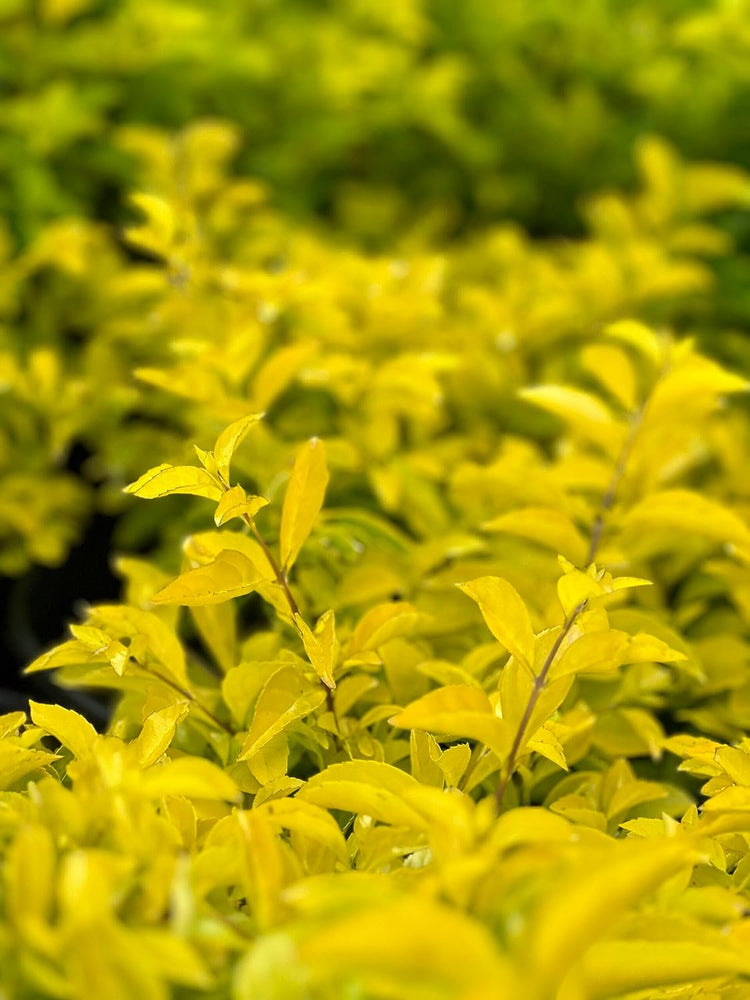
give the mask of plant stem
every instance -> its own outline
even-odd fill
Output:
[[[500,782],[495,793],[498,806],[501,804],[511,776],[514,770],[523,741],[525,735],[538,700],[544,688],[549,671],[563,643],[577,619],[587,605],[589,599],[583,599],[568,615],[548,654],[540,671],[536,678],[522,717],[515,735],[506,766],[503,770]]]
[[[148,673],[155,677],[181,695],[181,696],[194,705],[208,717],[215,725],[223,730],[228,734],[232,736],[236,735],[234,730],[228,725],[221,720],[209,709],[190,691],[168,677],[148,666],[138,665]]]

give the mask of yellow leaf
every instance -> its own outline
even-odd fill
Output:
[[[200,799],[238,801],[240,797],[240,792],[233,780],[220,768],[206,759],[191,756],[179,758],[155,765],[143,773],[140,789],[146,797],[157,798],[174,795]]]
[[[15,733],[19,728],[25,724],[26,720],[26,713],[22,711],[17,711],[0,715],[0,740],[7,736]]]
[[[663,360],[664,350],[661,342],[656,334],[642,323],[632,319],[624,319],[609,325],[603,331],[605,336],[635,348],[642,356],[646,358],[655,366],[659,366]]]
[[[130,195],[130,202],[145,215],[147,221],[140,225],[128,227],[125,231],[125,237],[129,243],[156,255],[164,257],[169,255],[175,233],[175,223],[172,208],[163,198],[149,193],[139,192]]]
[[[229,480],[231,460],[235,451],[250,429],[266,415],[261,412],[246,416],[232,423],[218,437],[213,449],[213,454],[220,475],[227,481]]]
[[[640,534],[646,531],[654,532],[654,539],[664,538],[661,532],[673,530],[689,536],[695,535],[719,542],[733,542],[740,545],[750,545],[750,529],[736,514],[717,501],[697,493],[680,489],[660,492],[648,496],[629,510],[623,520],[623,526],[630,531]]]
[[[442,792],[422,786],[410,775],[389,764],[373,761],[356,760],[332,765],[310,778],[297,794],[296,798],[321,806],[369,816],[382,822],[428,831],[431,821],[420,801],[424,793],[431,792],[438,797],[438,801],[449,805]]]
[[[494,712],[488,697],[481,688],[471,685],[450,685],[428,693],[411,704],[388,721],[398,728],[423,730],[458,737],[466,737],[477,740],[489,747],[502,761],[507,757],[512,743],[514,732],[505,720],[499,718]]]
[[[8,847],[4,862],[5,918],[13,922],[31,942],[37,941],[43,951],[49,944],[49,931],[47,927],[51,919],[55,902],[56,886],[55,872],[56,862],[55,844],[51,831],[42,825],[27,824],[20,827],[15,838]]]
[[[329,813],[310,802],[297,798],[282,798],[269,801],[259,806],[258,810],[268,817],[273,825],[286,830],[297,832],[316,840],[331,850],[339,860],[348,866],[348,853],[345,838],[339,826]]]
[[[155,595],[151,601],[156,604],[178,604],[184,606],[197,606],[221,603],[254,591],[265,580],[265,576],[247,556],[233,549],[227,549],[219,552],[211,562],[183,573]]]
[[[527,956],[529,967],[535,969],[541,984],[548,989],[559,984],[562,978],[587,949],[621,919],[624,913],[644,896],[676,873],[690,867],[700,859],[700,855],[682,839],[660,842],[626,841],[601,850],[580,861],[559,878],[546,895],[529,928],[529,949]],[[561,920],[560,899],[565,899],[565,918]]]
[[[190,494],[218,501],[222,498],[222,490],[205,469],[191,466],[173,466],[169,464],[162,464],[147,471],[136,481],[125,487],[124,492],[132,493],[140,497],[149,499],[158,498],[174,494]]]
[[[612,451],[621,442],[623,435],[623,425],[616,421],[608,407],[597,397],[580,389],[559,385],[540,385],[521,389],[519,393],[521,397],[550,412],[564,421],[574,435],[586,441],[591,441]]]
[[[668,663],[683,661],[689,659],[684,653],[674,649],[665,642],[651,635],[643,633],[637,633],[636,635],[629,637],[625,662],[632,663],[645,662]]]
[[[333,672],[336,662],[338,644],[335,635],[335,621],[333,611],[329,610],[324,613],[318,621],[314,633],[307,625],[301,615],[295,615],[295,623],[301,636],[306,653],[317,674],[329,688],[334,689],[336,685],[333,676]]]
[[[504,579],[489,576],[479,578],[457,586],[477,603],[488,627],[497,640],[517,659],[530,669],[533,665],[535,640],[530,617],[525,604],[515,589]]]
[[[730,977],[735,981],[737,976],[750,977],[750,958],[744,952],[691,941],[687,942],[670,940],[650,941],[628,940],[602,942],[595,945],[586,955],[570,978],[586,1000],[606,1000],[611,997],[647,990],[649,995],[659,987],[691,984],[701,980]]]
[[[583,365],[627,411],[635,411],[637,404],[637,384],[635,371],[631,360],[627,353],[614,344],[592,343],[583,348],[581,358]]]
[[[289,745],[286,734],[282,732],[276,735],[262,746],[259,750],[255,751],[245,764],[239,764],[238,767],[247,767],[255,779],[264,787],[269,783],[276,782],[287,777],[289,750]]]
[[[545,546],[577,563],[585,561],[588,545],[570,517],[562,512],[553,508],[535,507],[527,507],[517,510],[511,511],[483,524],[484,531],[501,532],[526,538]]]
[[[90,755],[99,737],[93,726],[81,714],[57,705],[45,705],[30,701],[30,712],[33,723],[52,735],[78,759],[85,758]]]
[[[568,771],[568,767],[563,748],[555,736],[546,726],[542,726],[526,744],[526,749],[534,752],[543,756],[564,770]]]
[[[440,756],[437,763],[444,776],[445,782],[448,787],[456,787],[459,783],[468,766],[471,756],[471,749],[468,744],[457,744],[446,749]]]
[[[714,752],[714,758],[719,765],[730,777],[735,783],[750,788],[750,755],[740,749],[728,746],[721,746]]]
[[[568,675],[612,673],[625,661],[631,638],[624,632],[604,629],[585,633],[569,645],[553,663],[548,674],[550,680],[557,679]]]
[[[10,788],[22,778],[29,774],[39,770],[59,759],[59,755],[39,750],[29,749],[9,741],[1,741],[0,746],[0,791]]]
[[[275,672],[267,681],[258,697],[250,729],[238,759],[244,760],[250,757],[275,736],[297,720],[311,714],[325,699],[325,691],[318,686],[313,687],[306,681],[298,668],[290,665]]]
[[[419,613],[414,606],[407,602],[393,602],[375,606],[364,615],[357,625],[347,647],[346,656],[351,657],[362,652],[375,650],[395,638],[410,632],[420,617]]]
[[[224,492],[216,508],[213,519],[218,527],[232,519],[246,517],[252,520],[260,509],[268,505],[268,501],[260,496],[247,496],[242,486],[237,485]]]
[[[280,533],[280,549],[282,565],[285,571],[291,568],[300,550],[310,533],[322,507],[328,478],[324,444],[319,439],[313,438],[298,451],[283,502]]]
[[[471,987],[481,987],[480,996],[494,997],[522,996],[490,932],[483,925],[453,908],[416,894],[407,899],[375,904],[333,920],[307,937],[299,946],[301,958],[311,968],[314,980],[339,985],[343,977],[351,978],[365,995],[396,997],[412,996],[412,990],[420,997],[460,997]]]
[[[599,581],[588,574],[576,569],[572,569],[559,578],[557,586],[558,596],[565,615],[569,616],[583,603],[606,593],[606,589]]]
[[[143,768],[149,767],[157,761],[168,748],[174,736],[177,725],[188,714],[189,708],[188,703],[180,702],[151,713],[145,720],[140,734],[133,742],[137,755],[139,765]]]

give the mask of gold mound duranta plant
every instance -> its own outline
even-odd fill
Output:
[[[143,473],[126,491],[157,504],[195,504],[196,529],[163,561],[121,556],[125,602],[91,607],[67,640],[37,659],[28,671],[55,670],[60,684],[112,690],[112,719],[104,734],[71,709],[38,703],[0,719],[0,833],[2,848],[0,980],[4,997],[231,998],[235,1000],[412,1000],[601,1000],[687,997],[742,1000],[750,986],[750,675],[747,636],[750,554],[748,500],[736,471],[747,437],[743,380],[697,352],[694,345],[627,318],[602,327],[587,343],[514,390],[514,406],[539,433],[483,428],[483,387],[472,397],[455,363],[448,365],[471,416],[431,431],[432,397],[411,424],[400,399],[350,415],[352,436],[299,437],[281,468],[268,456],[271,413],[245,411],[181,462],[164,462]],[[363,442],[377,449],[377,412],[383,461],[368,472],[375,500],[352,506]],[[413,356],[410,376],[419,393],[445,368],[439,342]],[[393,434],[401,438],[406,454],[391,458]]]

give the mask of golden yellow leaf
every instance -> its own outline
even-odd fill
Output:
[[[328,480],[328,474],[324,444],[319,439],[313,438],[298,451],[284,498],[282,509],[280,535],[280,549],[282,565],[285,571],[291,568],[300,550],[310,533],[322,507]]]
[[[83,716],[76,712],[58,705],[47,705],[30,701],[30,712],[33,723],[52,735],[78,759],[86,758],[91,754],[99,736],[93,726]]]
[[[250,728],[238,759],[245,760],[251,757],[271,739],[298,719],[303,718],[313,712],[325,699],[325,692],[320,686],[312,687],[297,667],[291,665],[282,668],[271,675],[259,694]]]
[[[295,623],[301,636],[306,653],[317,674],[329,688],[334,689],[336,685],[333,675],[338,649],[338,645],[335,634],[335,620],[333,611],[329,610],[324,613],[318,621],[314,633],[307,625],[301,615],[295,615]]]
[[[240,792],[235,783],[221,768],[204,758],[190,756],[179,758],[155,765],[143,773],[140,786],[142,794],[148,797],[157,798],[174,795],[200,799],[238,801],[240,797]]]
[[[185,606],[195,606],[217,604],[255,591],[267,578],[246,555],[233,549],[226,549],[219,552],[212,561],[182,574],[155,595],[151,601],[156,604],[177,604]]]
[[[566,514],[553,508],[537,507],[526,507],[506,513],[483,524],[483,531],[500,532],[530,539],[563,555],[577,563],[585,561],[588,545],[570,517]]]
[[[213,448],[213,454],[219,473],[225,480],[229,482],[230,464],[235,451],[250,429],[266,416],[262,412],[248,415],[234,422],[221,432]]]
[[[406,729],[416,729],[445,734],[454,737],[466,737],[477,740],[489,747],[502,761],[506,758],[512,744],[514,732],[507,722],[496,715],[486,694],[481,688],[471,685],[450,685],[428,693],[411,704],[389,720],[393,726]]]
[[[224,493],[215,510],[214,519],[216,525],[220,526],[232,519],[246,517],[252,520],[260,509],[268,505],[268,501],[260,496],[248,496],[240,485],[236,485]]]
[[[394,602],[377,605],[366,612],[357,625],[346,649],[347,658],[366,651],[373,651],[395,638],[410,633],[419,619],[420,615],[416,608],[408,602]]]
[[[184,702],[179,702],[163,709],[157,710],[146,717],[140,734],[133,742],[137,755],[139,765],[144,768],[148,767],[155,763],[169,747],[174,736],[177,725],[189,713],[189,705]]]
[[[222,490],[205,469],[191,466],[175,466],[163,464],[149,470],[133,483],[124,488],[124,492],[132,493],[140,497],[149,499],[158,498],[174,494],[190,494],[218,501],[222,498]]]
[[[488,627],[497,640],[517,659],[530,669],[533,667],[535,639],[530,617],[525,604],[515,589],[506,580],[496,577],[481,577],[457,586],[477,603]]]

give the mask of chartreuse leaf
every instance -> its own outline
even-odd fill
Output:
[[[237,801],[241,795],[234,781],[220,768],[205,758],[190,756],[177,758],[161,764],[157,764],[145,771],[142,777],[140,787],[142,794],[156,799],[166,796],[183,796],[190,798],[231,801]]]
[[[489,931],[478,922],[454,909],[431,899],[414,895],[407,898],[369,906],[332,921],[306,937],[299,946],[300,956],[310,970],[312,981],[322,985],[349,980],[367,995],[397,996],[404,999],[429,997],[439,1000],[462,996],[471,988],[481,989],[486,996],[516,996],[518,984]]]
[[[659,539],[659,532],[674,531],[690,536],[696,536],[718,542],[731,542],[744,546],[750,545],[750,530],[743,520],[727,507],[715,500],[688,490],[676,489],[651,494],[629,509],[623,520],[623,526],[630,532],[649,532],[649,538]]]
[[[168,749],[174,737],[177,725],[189,713],[189,705],[183,701],[159,710],[148,715],[144,722],[141,732],[133,744],[136,750],[138,761],[141,767],[147,767],[155,763]]]
[[[631,907],[669,878],[693,865],[702,858],[702,854],[682,839],[625,843],[604,847],[598,852],[590,852],[588,857],[560,876],[529,925],[527,939],[528,968],[535,970],[535,976],[543,988],[550,989],[558,985],[571,968],[585,953],[589,947],[605,935]],[[561,920],[559,901],[565,899],[565,919]]]
[[[214,517],[215,524],[219,526],[233,519],[246,517],[252,520],[260,509],[268,505],[268,501],[264,498],[259,496],[248,496],[240,485],[236,485],[225,492],[217,505]]]
[[[584,996],[589,1000],[600,1000],[648,989],[650,995],[658,987],[686,985],[710,979],[728,977],[737,982],[736,977],[750,978],[750,958],[743,950],[696,942],[673,941],[624,940],[599,942],[589,950],[578,968],[571,973],[560,994],[563,999],[567,996]]]
[[[451,737],[465,737],[477,740],[489,747],[501,761],[505,760],[512,744],[514,732],[507,722],[496,715],[487,695],[481,688],[470,685],[449,685],[428,693],[408,706],[388,721],[398,728],[423,730],[436,734],[444,734]]]
[[[437,802],[445,801],[443,795],[435,789],[426,789],[410,775],[389,764],[373,761],[360,760],[331,765],[308,780],[295,797],[324,807],[343,810],[369,816],[382,822],[426,830],[430,829],[430,818]],[[438,796],[437,800],[425,796],[428,791]]]
[[[338,650],[338,645],[335,634],[335,621],[333,611],[329,610],[322,615],[318,621],[314,633],[308,626],[300,614],[296,614],[294,620],[302,639],[306,654],[319,677],[331,690],[337,686],[333,676]]]
[[[19,830],[15,838],[8,847],[4,862],[4,908],[5,918],[24,941],[44,954],[54,947],[55,936],[51,926],[56,900],[57,883],[56,879],[57,855],[53,833],[49,828],[39,823],[25,823]]]
[[[265,414],[261,412],[248,415],[230,424],[218,437],[213,449],[213,455],[220,475],[227,481],[229,480],[231,460],[236,449],[252,427],[262,420]]]
[[[282,567],[285,571],[290,569],[314,525],[322,506],[329,477],[323,441],[313,438],[298,451],[287,487],[282,508],[280,535],[280,550]]]
[[[319,686],[312,686],[304,677],[298,667],[290,665],[282,668],[269,677],[258,697],[251,725],[239,756],[239,760],[246,760],[259,750],[275,736],[283,731],[294,722],[312,713],[325,699],[325,691]]]
[[[151,599],[154,604],[177,604],[185,606],[201,606],[221,603],[250,593],[265,581],[266,576],[246,555],[233,549],[226,549],[219,552],[212,561],[183,573],[160,591]]]
[[[566,514],[554,508],[536,507],[526,507],[506,513],[481,525],[485,531],[500,532],[529,539],[565,556],[576,563],[582,563],[585,559],[588,546],[582,535],[571,518]]]
[[[30,712],[33,723],[52,735],[78,759],[84,759],[91,755],[99,737],[95,729],[83,716],[76,712],[58,705],[47,705],[30,701]]]
[[[419,620],[420,614],[411,603],[399,602],[380,604],[368,610],[357,625],[346,649],[346,657],[348,658],[364,652],[376,650],[398,636],[409,634]]]
[[[465,583],[459,584],[459,588],[477,603],[488,627],[497,640],[517,659],[530,669],[534,659],[534,633],[528,611],[525,604],[513,586],[505,580],[497,577],[483,577]]]
[[[338,825],[328,812],[308,801],[296,797],[276,799],[260,805],[257,810],[268,818],[273,826],[303,835],[319,842],[332,851],[339,861],[348,866],[348,853],[345,839]]]
[[[172,466],[168,464],[163,464],[149,470],[137,480],[126,487],[124,491],[146,499],[159,498],[174,494],[190,494],[217,501],[222,497],[222,489],[205,469],[191,466]]]

